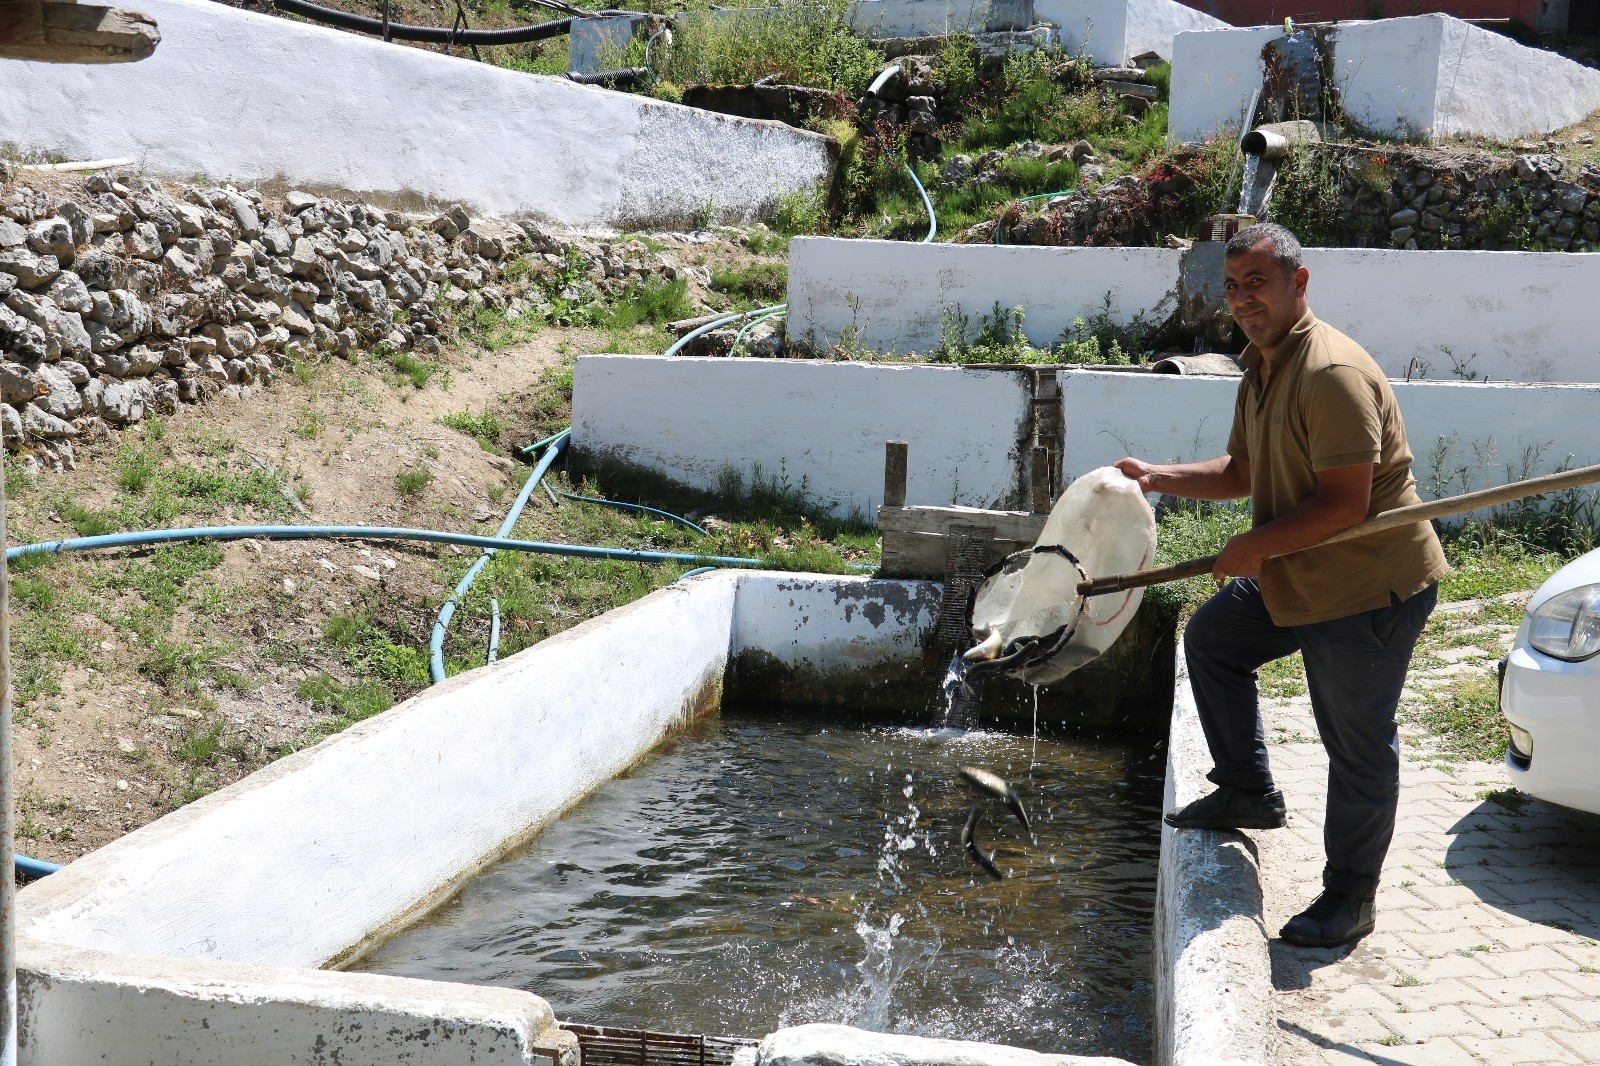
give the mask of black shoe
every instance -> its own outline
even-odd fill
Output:
[[[1251,793],[1223,784],[1211,793],[1182,807],[1167,811],[1164,817],[1166,824],[1177,828],[1230,829],[1269,829],[1283,827],[1286,823],[1286,805],[1281,791],[1274,789],[1264,794]]]
[[[1348,944],[1372,932],[1375,925],[1373,899],[1356,897],[1326,890],[1304,911],[1292,918],[1281,930],[1280,937],[1289,943],[1312,947],[1330,947]]]

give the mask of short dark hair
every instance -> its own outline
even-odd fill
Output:
[[[1287,276],[1295,273],[1302,265],[1302,246],[1294,234],[1283,226],[1273,223],[1258,223],[1239,231],[1226,245],[1225,256],[1230,257],[1246,254],[1264,242],[1271,242],[1274,250],[1273,260]]]

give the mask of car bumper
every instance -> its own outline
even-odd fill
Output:
[[[1500,705],[1506,719],[1532,736],[1532,752],[1521,752],[1514,743],[1506,756],[1506,769],[1511,783],[1522,792],[1546,802],[1600,814],[1600,775],[1596,774],[1594,753],[1600,749],[1600,660],[1572,663],[1557,661],[1521,645],[1514,647],[1501,666]]]

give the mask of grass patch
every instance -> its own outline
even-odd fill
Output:
[[[1453,757],[1478,761],[1496,761],[1504,757],[1508,737],[1505,722],[1499,710],[1497,684],[1492,671],[1485,670],[1486,676],[1466,675],[1445,688],[1431,692],[1412,710],[1402,709],[1406,719],[1416,721],[1439,738],[1445,752]]]
[[[494,451],[505,428],[504,423],[500,417],[486,409],[475,414],[467,410],[451,412],[439,417],[437,421],[446,426],[473,437],[485,450]]]
[[[424,466],[418,465],[401,470],[395,476],[395,483],[397,491],[404,497],[415,497],[420,495],[433,480],[433,474]]]
[[[338,682],[325,672],[319,672],[302,680],[297,687],[297,695],[306,700],[319,712],[331,715],[330,720],[319,724],[312,733],[327,736],[388,709],[396,702],[389,688],[381,682],[373,680],[363,680],[345,684]]]
[[[758,262],[738,269],[712,272],[711,288],[735,299],[734,309],[740,310],[784,302],[787,292],[787,264],[783,262]]]

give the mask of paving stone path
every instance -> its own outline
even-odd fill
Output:
[[[1445,762],[1428,739],[1409,729],[1403,731],[1402,797],[1397,829],[1377,903],[1377,929],[1353,948],[1307,949],[1272,940],[1271,955],[1278,1005],[1281,1063],[1287,1066],[1366,1063],[1441,1066],[1600,1064],[1600,817],[1548,807],[1514,793],[1504,804],[1486,795],[1508,789],[1504,772],[1498,764]],[[1271,936],[1319,891],[1326,761],[1305,696],[1266,708],[1274,773],[1290,804],[1290,824],[1283,830],[1250,834],[1261,850],[1266,928]],[[1443,671],[1493,670],[1491,658],[1459,662]]]

